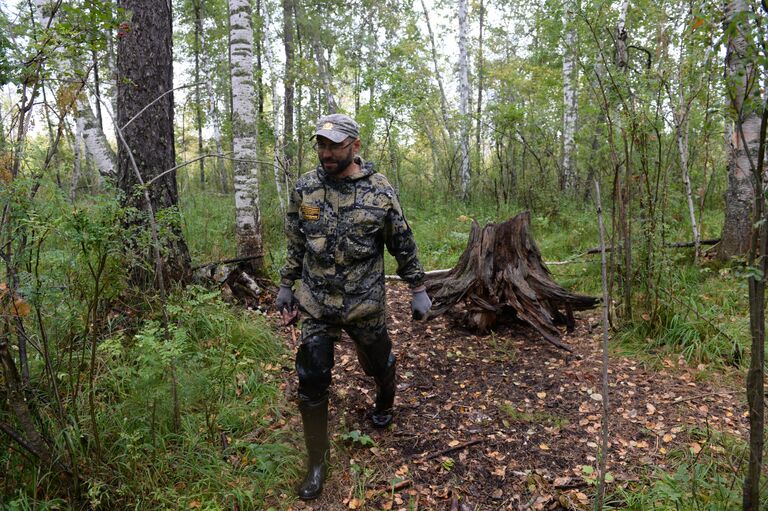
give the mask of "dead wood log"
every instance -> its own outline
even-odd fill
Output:
[[[555,282],[543,261],[539,250],[530,233],[530,212],[524,212],[500,224],[489,224],[482,228],[473,220],[467,246],[455,267],[444,276],[427,279],[426,285],[433,302],[428,318],[432,318],[445,313],[461,300],[467,305],[468,313],[466,321],[469,326],[481,331],[486,331],[495,325],[500,316],[510,313],[533,327],[548,341],[558,347],[572,352],[571,348],[561,342],[561,335],[555,323],[565,323],[569,332],[574,328],[573,311],[593,308],[598,302],[598,298],[570,293]]]

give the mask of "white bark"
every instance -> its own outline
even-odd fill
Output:
[[[461,116],[460,135],[461,162],[460,175],[462,198],[467,201],[469,194],[470,179],[469,160],[469,119],[468,114],[469,92],[469,67],[467,45],[467,37],[469,29],[467,18],[467,0],[458,0],[459,44],[459,86],[460,98],[459,111]]]
[[[431,54],[435,73],[435,77],[439,87],[441,104],[441,112],[443,119],[444,127],[444,132],[450,133],[451,131],[448,114],[447,101],[438,62],[437,52],[434,35],[431,26],[428,10],[423,0],[421,2],[427,27],[431,45]]]
[[[112,177],[116,176],[116,154],[109,144],[105,135],[87,99],[82,97],[77,100],[77,117],[76,122],[83,122],[83,138],[86,149],[88,153],[92,158],[100,175]]]
[[[231,82],[233,107],[232,116],[234,155],[234,177],[236,220],[236,230],[238,257],[263,257],[263,248],[260,215],[259,192],[258,136],[256,104],[256,89],[253,76],[253,33],[251,21],[251,6],[249,0],[229,0],[231,65]],[[257,259],[254,267],[260,267],[261,261]]]
[[[71,180],[69,197],[72,204],[75,203],[78,183],[80,178],[83,161],[82,155],[83,135],[83,127],[84,123],[80,117],[76,121],[76,126],[73,144],[73,168]]]
[[[204,80],[208,99],[207,112],[207,117],[210,121],[214,140],[216,146],[217,154],[223,154],[223,148],[221,130],[221,122],[215,94],[213,89],[212,78],[215,74],[215,70],[210,61],[205,46],[205,32],[201,30],[200,37],[200,46],[202,50],[200,53],[200,62],[203,75],[209,78]],[[216,169],[220,179],[221,191],[226,193],[228,189],[228,183],[225,169],[221,157],[216,157]]]
[[[619,16],[616,27],[616,65],[621,69],[626,68],[628,61],[628,53],[626,41],[627,39],[626,22],[629,0],[621,0],[619,11]]]
[[[683,183],[685,190],[694,241],[695,255],[695,262],[700,257],[700,232],[697,223],[693,199],[691,182],[689,170],[689,141],[688,134],[690,102],[685,99],[682,71],[684,60],[683,55],[684,41],[681,40],[679,61],[677,67],[678,94],[676,103],[669,88],[668,92],[673,110],[674,123]]]
[[[718,249],[718,257],[725,259],[738,255],[744,255],[749,250],[752,226],[752,207],[754,196],[752,181],[753,169],[756,165],[757,148],[759,144],[760,116],[757,114],[755,100],[759,98],[759,83],[754,58],[749,51],[749,42],[744,33],[750,29],[744,15],[749,9],[745,0],[731,0],[726,7],[725,27],[729,34],[726,57],[726,93],[730,108],[731,118],[734,128],[727,147],[728,160],[728,185],[725,195],[725,217],[722,235],[722,240]]]
[[[271,20],[268,7],[264,7],[264,31],[262,29],[264,54],[267,66],[270,70],[270,82],[273,120],[274,147],[273,156],[273,171],[277,196],[278,195],[281,212],[284,217],[286,210],[285,200],[283,196],[281,174],[282,174],[280,161],[281,147],[280,135],[281,131],[280,120],[280,100],[277,83],[278,79],[276,72],[277,67],[272,49],[272,43],[269,39],[268,35],[270,31]]]
[[[109,144],[101,126],[83,90],[76,101],[75,118],[76,123],[83,123],[82,132],[86,150],[96,164],[97,169],[102,176],[115,176],[116,154]],[[36,0],[38,21],[42,27],[48,27],[52,22],[50,17],[51,7],[51,0]],[[61,62],[63,75],[80,74],[76,72],[78,67],[72,59],[63,59]],[[87,75],[79,79],[87,83]]]
[[[312,34],[313,39],[312,42],[319,74],[321,78],[326,102],[327,114],[338,112],[338,105],[333,94],[330,73],[328,69],[328,64],[326,60],[322,49],[316,36]]]
[[[563,125],[563,156],[562,160],[563,186],[565,190],[573,190],[577,183],[577,171],[574,159],[575,143],[575,134],[577,122],[577,101],[578,69],[576,65],[577,57],[577,33],[575,23],[575,16],[578,5],[578,0],[567,0],[564,5],[564,45],[563,68],[563,96],[564,102]]]

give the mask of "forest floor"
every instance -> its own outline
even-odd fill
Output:
[[[314,502],[286,504],[285,495],[274,495],[276,506],[285,509],[324,510],[360,509],[377,510],[451,510],[586,509],[595,490],[596,458],[601,439],[601,316],[597,310],[578,314],[575,331],[562,337],[574,350],[574,356],[551,345],[530,328],[519,324],[502,327],[492,335],[476,335],[462,328],[458,320],[446,315],[425,323],[411,321],[408,291],[403,285],[388,284],[390,331],[398,361],[398,390],[394,424],[384,431],[372,428],[365,416],[375,396],[374,382],[362,373],[351,341],[345,336],[336,348],[329,426],[333,435],[332,468],[322,496]],[[645,480],[654,469],[673,469],[681,451],[696,455],[704,450],[723,452],[727,449],[715,439],[717,431],[747,438],[746,409],[737,385],[716,377],[706,366],[691,367],[682,360],[663,359],[657,366],[611,354],[610,363],[610,405],[608,473],[613,477],[607,491]],[[282,367],[286,397],[295,400],[295,375],[290,367]],[[296,413],[281,426],[301,431],[300,419]],[[295,347],[297,331],[285,328],[286,342]]]

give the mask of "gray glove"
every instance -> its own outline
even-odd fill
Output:
[[[416,320],[420,320],[425,318],[427,313],[431,309],[432,302],[427,293],[425,288],[423,286],[413,291],[412,302],[411,306],[412,312],[412,318]]]
[[[285,309],[291,310],[293,307],[296,301],[291,287],[282,285],[280,287],[276,300],[276,305],[278,312],[280,312]]]

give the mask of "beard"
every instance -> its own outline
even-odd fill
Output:
[[[341,159],[332,157],[321,159],[320,162],[323,168],[328,175],[335,175],[344,172],[354,160],[354,156],[350,150],[348,154]]]

